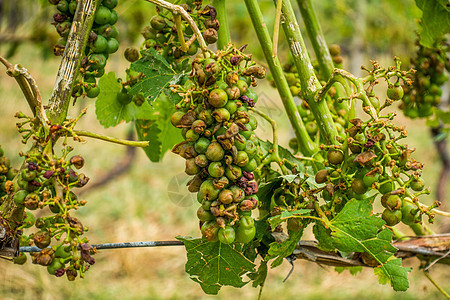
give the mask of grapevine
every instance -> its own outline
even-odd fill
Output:
[[[19,152],[22,164],[15,167],[0,146],[0,257],[24,265],[30,252],[31,263],[47,267],[48,274],[72,280],[83,277],[95,263],[94,255],[101,249],[128,247],[184,246],[187,254],[186,272],[208,294],[217,294],[223,286],[241,287],[251,281],[254,287],[264,287],[269,265],[273,268],[298,257],[316,261],[303,250],[310,246],[321,255],[329,255],[338,266],[371,266],[380,282],[390,284],[395,291],[407,291],[410,268],[403,266],[402,242],[411,238],[398,228],[407,228],[419,236],[429,235],[438,238],[431,226],[438,216],[449,217],[449,213],[439,209],[440,201],[425,206],[422,196],[432,194],[421,174],[425,166],[413,156],[415,149],[403,143],[408,131],[396,121],[395,103],[410,117],[446,116],[436,108],[442,99],[442,85],[448,81],[447,41],[440,36],[424,36],[435,41],[435,49],[425,47],[423,40],[417,42],[418,52],[409,69],[405,68],[398,57],[394,57],[392,66],[384,67],[374,60],[362,68],[364,75],[358,77],[343,69],[344,55],[338,45],[327,46],[310,0],[297,0],[316,59],[311,59],[290,0],[274,1],[275,24],[272,36],[269,32],[258,0],[245,0],[245,5],[267,64],[257,61],[247,49],[248,45],[234,45],[229,30],[225,0],[188,0],[184,1],[146,0],[157,7],[141,30],[142,43],[124,48],[123,57],[128,63],[123,75],[105,71],[108,57],[119,50],[119,0],[48,0],[56,9],[52,22],[60,38],[52,50],[62,60],[49,104],[44,105],[36,82],[27,70],[0,57],[8,75],[16,80],[30,106],[31,114],[18,112],[16,126],[22,143],[30,148]],[[152,162],[159,162],[168,150],[184,159],[184,171],[190,178],[186,189],[196,195],[198,237],[177,236],[177,241],[93,244],[85,235],[89,228],[72,213],[87,204],[77,192],[89,183],[89,177],[80,171],[85,165],[84,155],[74,152],[74,143],[85,142],[84,138],[142,148]],[[295,136],[289,142],[290,151],[280,144],[278,122],[258,108],[258,83],[266,78],[277,90]],[[75,115],[70,106],[80,98],[93,98],[97,120],[106,128],[131,121],[140,141],[124,140],[81,129],[77,123],[87,112],[87,108]],[[448,263],[441,247],[437,252],[426,248],[416,253],[425,272],[436,263]],[[280,27],[289,46],[290,56],[285,59],[279,55]],[[258,134],[258,122],[268,123],[272,130],[271,139]],[[311,229],[316,241],[304,241],[305,229]],[[425,12],[432,9],[421,5]],[[442,293],[447,294],[431,279]]]

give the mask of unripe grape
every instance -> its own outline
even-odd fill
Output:
[[[165,28],[167,24],[165,20],[165,19],[158,15],[154,15],[156,16],[153,16],[150,22],[151,25],[153,29],[157,30],[161,30]]]
[[[217,107],[223,107],[226,105],[228,98],[227,94],[224,90],[220,89],[215,89],[211,91],[209,95],[208,101],[212,106]]]
[[[327,181],[328,171],[329,170],[323,169],[321,170],[320,170],[316,173],[315,178],[316,183],[320,184],[325,182]]]
[[[224,150],[221,145],[217,142],[212,142],[208,147],[205,153],[206,157],[211,161],[219,161],[223,158],[225,153]]]
[[[224,167],[223,167],[221,162],[211,162],[208,167],[208,171],[209,175],[213,177],[218,178],[223,176],[225,171]]]
[[[342,163],[344,159],[344,154],[339,150],[329,150],[327,153],[327,159],[331,164],[338,165]]]
[[[218,237],[220,242],[224,244],[231,244],[234,242],[235,238],[235,233],[234,229],[230,226],[226,226],[225,228],[220,228],[218,232]]]
[[[224,204],[230,204],[234,200],[233,196],[233,192],[231,190],[225,189],[220,192],[218,197],[220,201]]]
[[[101,25],[110,23],[111,19],[111,10],[104,6],[99,6],[95,14],[94,22]]]
[[[399,100],[403,98],[404,92],[402,87],[390,84],[387,90],[387,97],[390,99],[395,100]]]
[[[382,218],[386,223],[386,225],[391,226],[393,226],[399,223],[402,219],[402,214],[401,210],[396,210],[392,211],[388,209],[385,209],[382,214]]]

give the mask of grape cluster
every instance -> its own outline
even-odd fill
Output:
[[[256,118],[248,114],[248,109],[255,105],[257,97],[251,86],[256,86],[256,78],[264,78],[266,72],[264,68],[256,66],[251,62],[250,57],[243,54],[238,49],[232,48],[223,52],[199,54],[193,61],[190,79],[172,90],[183,97],[176,107],[177,111],[171,116],[171,123],[182,130],[182,135],[185,140],[174,147],[172,151],[186,159],[186,173],[195,177],[189,182],[189,192],[197,192],[197,200],[201,205],[196,213],[200,220],[202,235],[210,241],[218,240],[226,244],[237,242],[246,243],[253,239],[255,232],[254,221],[251,216],[251,211],[258,207],[258,185],[252,172],[257,168],[259,161],[257,154],[259,141],[253,133],[257,126]]]
[[[377,194],[381,195],[381,203],[385,208],[382,217],[390,227],[402,221],[408,224],[420,222],[422,214],[428,213],[412,203],[419,195],[430,192],[424,189],[424,183],[421,177],[422,164],[411,157],[411,153],[415,150],[397,142],[397,140],[406,137],[406,131],[401,127],[396,126],[391,122],[393,114],[384,119],[380,117],[378,121],[371,120],[364,122],[359,119],[354,119],[349,122],[354,125],[347,130],[348,137],[346,141],[348,146],[346,151],[340,147],[321,147],[326,150],[326,169],[320,170],[315,177],[316,183],[326,183],[326,187],[322,192],[322,196],[327,202],[326,211],[337,201],[337,206],[353,198],[360,199],[366,199]],[[433,215],[428,214],[431,221]]]
[[[417,50],[416,57],[411,59],[412,66],[418,70],[411,78],[414,84],[408,86],[404,86],[405,94],[402,102],[400,106],[403,110],[405,115],[411,118],[432,116],[433,112],[432,108],[439,105],[441,100],[442,92],[441,86],[448,81],[448,77],[445,73],[445,70],[450,71],[450,62],[447,56],[449,45],[446,41],[441,42],[435,49],[423,47],[417,40]]]
[[[87,243],[87,239],[81,237],[88,229],[76,218],[71,216],[69,212],[85,205],[86,201],[79,199],[72,190],[86,185],[90,179],[84,174],[77,171],[84,166],[84,159],[78,155],[69,157],[72,147],[65,145],[60,156],[40,151],[35,147],[29,152],[20,154],[24,159],[23,165],[18,169],[11,167],[8,159],[2,155],[4,151],[0,151],[0,179],[1,183],[0,194],[0,202],[2,214],[2,218],[9,221],[15,231],[20,237],[20,246],[36,246],[43,250],[31,254],[32,262],[47,267],[48,272],[59,277],[65,274],[69,280],[74,280],[78,274],[83,275],[95,261],[91,256],[91,248]],[[34,133],[32,119],[18,112],[17,117],[23,120],[16,125],[24,136],[24,141],[30,138],[30,131]],[[51,125],[50,130],[51,138],[55,139],[66,133],[66,128],[59,125]],[[33,140],[44,148],[48,141],[41,139],[38,134],[32,134]],[[27,258],[23,252],[13,259],[17,264],[24,264]],[[27,235],[22,234],[22,230],[34,227],[35,231]],[[39,215],[37,219],[32,212],[39,209]]]
[[[198,50],[198,43],[194,39],[193,31],[186,21],[181,21],[181,30],[188,48],[186,52],[182,50],[180,41],[177,32],[176,23],[172,14],[164,10],[158,10],[158,14],[153,16],[150,21],[150,26],[143,27],[142,34],[145,40],[144,43],[145,48],[153,48],[159,51],[167,61],[171,63],[174,61],[182,59],[187,56],[191,56],[197,54]],[[217,30],[220,26],[219,22],[216,18],[216,11],[214,7],[210,5],[202,6],[201,1],[197,3],[188,0],[188,4],[180,4],[190,15],[196,23],[202,33],[203,37],[207,44],[212,44],[216,43],[218,36]]]
[[[419,226],[424,215],[428,216],[429,222],[433,222],[434,218],[433,208],[440,204],[436,203],[427,208],[419,204],[418,199],[421,195],[430,193],[421,177],[423,165],[411,157],[414,150],[398,142],[407,136],[406,129],[394,124],[395,113],[381,114],[380,111],[403,98],[403,89],[400,82],[404,85],[410,84],[409,77],[414,71],[400,71],[400,61],[396,59],[396,67],[382,68],[376,62],[372,62],[372,70],[364,69],[374,77],[361,92],[365,94],[367,100],[363,106],[364,111],[371,117],[364,121],[357,118],[348,120],[349,124],[344,132],[344,138],[339,135],[337,145],[320,145],[321,156],[325,158],[323,168],[314,174],[314,180],[317,185],[312,185],[308,180],[308,176],[299,176],[293,181],[283,180],[279,188],[275,189],[270,204],[263,204],[265,209],[273,216],[279,214],[284,210],[291,211],[305,208],[323,212],[327,217],[332,218],[336,216],[351,199],[363,200],[379,198],[384,210],[381,215],[387,226],[393,226],[401,222],[414,228]],[[381,77],[389,84],[386,93],[387,98],[383,106],[379,102],[379,98],[374,95],[373,87],[378,84]],[[304,223],[289,219],[288,230],[300,230]],[[290,147],[297,148],[295,139],[290,142]],[[267,173],[265,181],[270,181],[271,174]],[[325,204],[319,203],[319,199],[323,199]],[[390,82],[396,77],[395,83]]]
[[[107,60],[110,54],[115,53],[119,47],[119,43],[117,40],[118,32],[116,26],[114,26],[118,19],[117,12],[113,9],[118,5],[118,0],[103,0],[96,10],[93,27],[89,35],[89,39],[85,49],[85,57],[82,59],[80,67],[80,74],[84,78],[74,85],[72,94],[75,98],[84,95],[90,98],[96,98],[100,92],[96,78],[101,77],[104,73]],[[53,17],[54,24],[58,33],[61,37],[54,47],[54,54],[59,56],[63,54],[77,6],[77,1],[73,0],[69,1],[65,0],[50,0],[50,3],[55,4],[58,11]]]

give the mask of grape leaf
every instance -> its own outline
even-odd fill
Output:
[[[276,242],[270,243],[268,253],[265,259],[266,261],[275,258],[271,265],[272,268],[279,266],[282,262],[284,258],[292,254],[296,247],[303,233],[303,230],[291,232],[289,234],[289,238],[284,241],[280,243]]]
[[[111,72],[100,78],[98,85],[101,91],[95,103],[95,110],[97,118],[100,124],[106,128],[115,126],[124,121],[128,122],[133,120],[137,110],[137,108],[134,103],[132,103],[125,105],[120,104],[117,100],[117,94],[122,90],[122,86],[116,77],[115,73]]]
[[[406,290],[407,286],[404,282],[408,269],[403,267],[397,263],[388,263],[389,260],[397,250],[391,243],[393,233],[386,229],[381,230],[385,222],[378,217],[372,214],[372,199],[364,200],[349,200],[340,213],[327,224],[331,231],[331,237],[333,245],[336,249],[345,252],[366,252],[372,256],[380,265],[379,267],[383,272],[390,283],[394,290]],[[330,240],[323,237],[326,233],[317,223],[314,234],[329,246]]]
[[[282,178],[279,177],[260,186],[257,194],[260,204],[260,209],[262,209],[268,211],[270,210],[271,198],[273,194],[274,191],[281,186],[282,182]]]
[[[131,70],[142,73],[144,77],[131,87],[130,94],[134,96],[140,94],[142,94],[150,103],[154,101],[169,84],[176,84],[180,78],[171,67],[164,57],[158,53],[155,49],[151,48],[146,50],[141,51],[142,56],[138,61],[134,62],[130,65]]]
[[[415,0],[417,7],[421,9],[423,14],[422,13],[420,36],[420,43],[424,46],[429,48],[433,48],[435,43],[444,35],[450,32],[450,5],[448,4],[448,0]]]
[[[267,262],[263,261],[261,261],[261,263],[257,271],[252,273],[249,273],[248,276],[251,280],[253,280],[252,286],[255,287],[259,286],[263,287],[266,279],[267,277],[268,271]]]
[[[318,248],[324,251],[335,251],[336,247],[334,246],[333,241],[331,237],[331,231],[323,226],[323,224],[319,221],[317,221],[315,225],[313,227],[313,232],[315,237],[319,243]]]
[[[387,269],[389,274],[392,274],[392,276],[388,276],[385,271],[378,267],[374,269],[374,273],[378,276],[379,282],[381,284],[385,284],[389,283],[393,286],[395,291],[406,291],[409,286],[408,277],[407,279],[408,274],[411,270],[411,268],[402,267],[402,260],[399,258],[389,260],[385,265],[384,263],[384,268]]]
[[[135,121],[136,130],[137,134],[140,141],[149,141],[149,145],[143,149],[150,161],[155,162],[159,162],[161,155],[161,142],[159,139],[160,134],[162,132],[158,126],[157,120],[149,120],[139,119]]]
[[[146,105],[150,108],[141,109],[136,115],[136,130],[140,141],[149,141],[149,146],[143,148],[148,158],[153,162],[157,162],[161,160],[168,149],[169,150],[174,145],[180,142],[182,138],[178,128],[173,127],[170,121],[170,117],[176,109],[168,98],[164,96],[161,96],[150,105],[148,103],[144,103],[141,108]]]
[[[361,266],[354,266],[352,267],[335,267],[335,271],[339,273],[339,274],[347,270],[351,273],[350,274],[354,276],[361,272],[363,269],[363,267]]]
[[[187,262],[185,266],[186,271],[191,277],[191,279],[199,283],[204,291],[208,294],[217,294],[222,286],[227,285],[238,287],[244,286],[247,282],[244,282],[242,276],[246,274],[255,272],[255,265],[239,252],[233,249],[232,245],[228,245],[218,242],[211,242],[198,238],[186,237],[178,236],[177,239],[184,242],[187,253]]]

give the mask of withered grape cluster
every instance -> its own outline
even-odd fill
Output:
[[[259,141],[253,133],[257,126],[257,120],[248,113],[249,108],[253,107],[258,98],[251,86],[256,86],[256,79],[264,78],[266,73],[265,69],[254,65],[250,58],[235,48],[210,54],[208,52],[200,54],[194,59],[189,80],[183,85],[172,90],[184,98],[177,105],[177,110],[171,117],[172,124],[181,129],[184,141],[174,147],[173,151],[186,159],[186,173],[195,177],[189,182],[189,191],[197,194],[197,200],[201,205],[196,213],[200,221],[202,235],[210,241],[219,240],[227,245],[234,242],[247,243],[255,237],[254,221],[251,216],[251,212],[258,207],[258,186],[252,173],[259,165],[257,154]]]
[[[192,29],[184,19],[179,20],[181,27],[179,29],[185,41],[187,49],[183,50],[179,39],[180,37],[177,31],[176,22],[173,14],[165,10],[158,9],[158,13],[151,18],[150,25],[143,28],[142,33],[144,40],[144,48],[153,48],[161,53],[166,60],[171,63],[184,57],[197,54],[199,47]],[[216,11],[214,7],[210,5],[203,6],[201,1],[195,1],[199,3],[180,4],[190,15],[197,25],[203,37],[207,44],[212,44],[216,43],[218,36],[217,30],[220,26],[219,22],[216,18]]]
[[[48,272],[59,277],[65,274],[69,280],[74,280],[79,274],[82,278],[85,272],[96,261],[91,256],[93,249],[87,243],[87,239],[80,237],[88,230],[78,219],[70,215],[70,211],[85,205],[86,201],[79,199],[72,190],[86,185],[90,179],[85,175],[77,171],[84,166],[84,159],[79,155],[68,156],[73,148],[65,144],[59,157],[50,151],[45,151],[47,145],[62,135],[66,134],[72,124],[66,123],[67,127],[56,125],[51,125],[49,139],[40,138],[33,130],[33,119],[19,113],[15,116],[22,120],[16,124],[25,142],[32,137],[34,144],[29,152],[19,154],[24,158],[24,162],[19,169],[13,168],[8,158],[0,150],[0,204],[2,208],[2,215],[0,219],[8,222],[0,222],[0,228],[18,238],[15,251],[19,251],[19,246],[36,246],[42,251],[31,253],[32,262],[47,267]],[[16,264],[24,264],[28,258],[23,252],[13,259]],[[7,245],[0,242],[0,254]],[[37,210],[41,210],[37,219],[32,212]],[[27,228],[27,235],[22,232]]]

